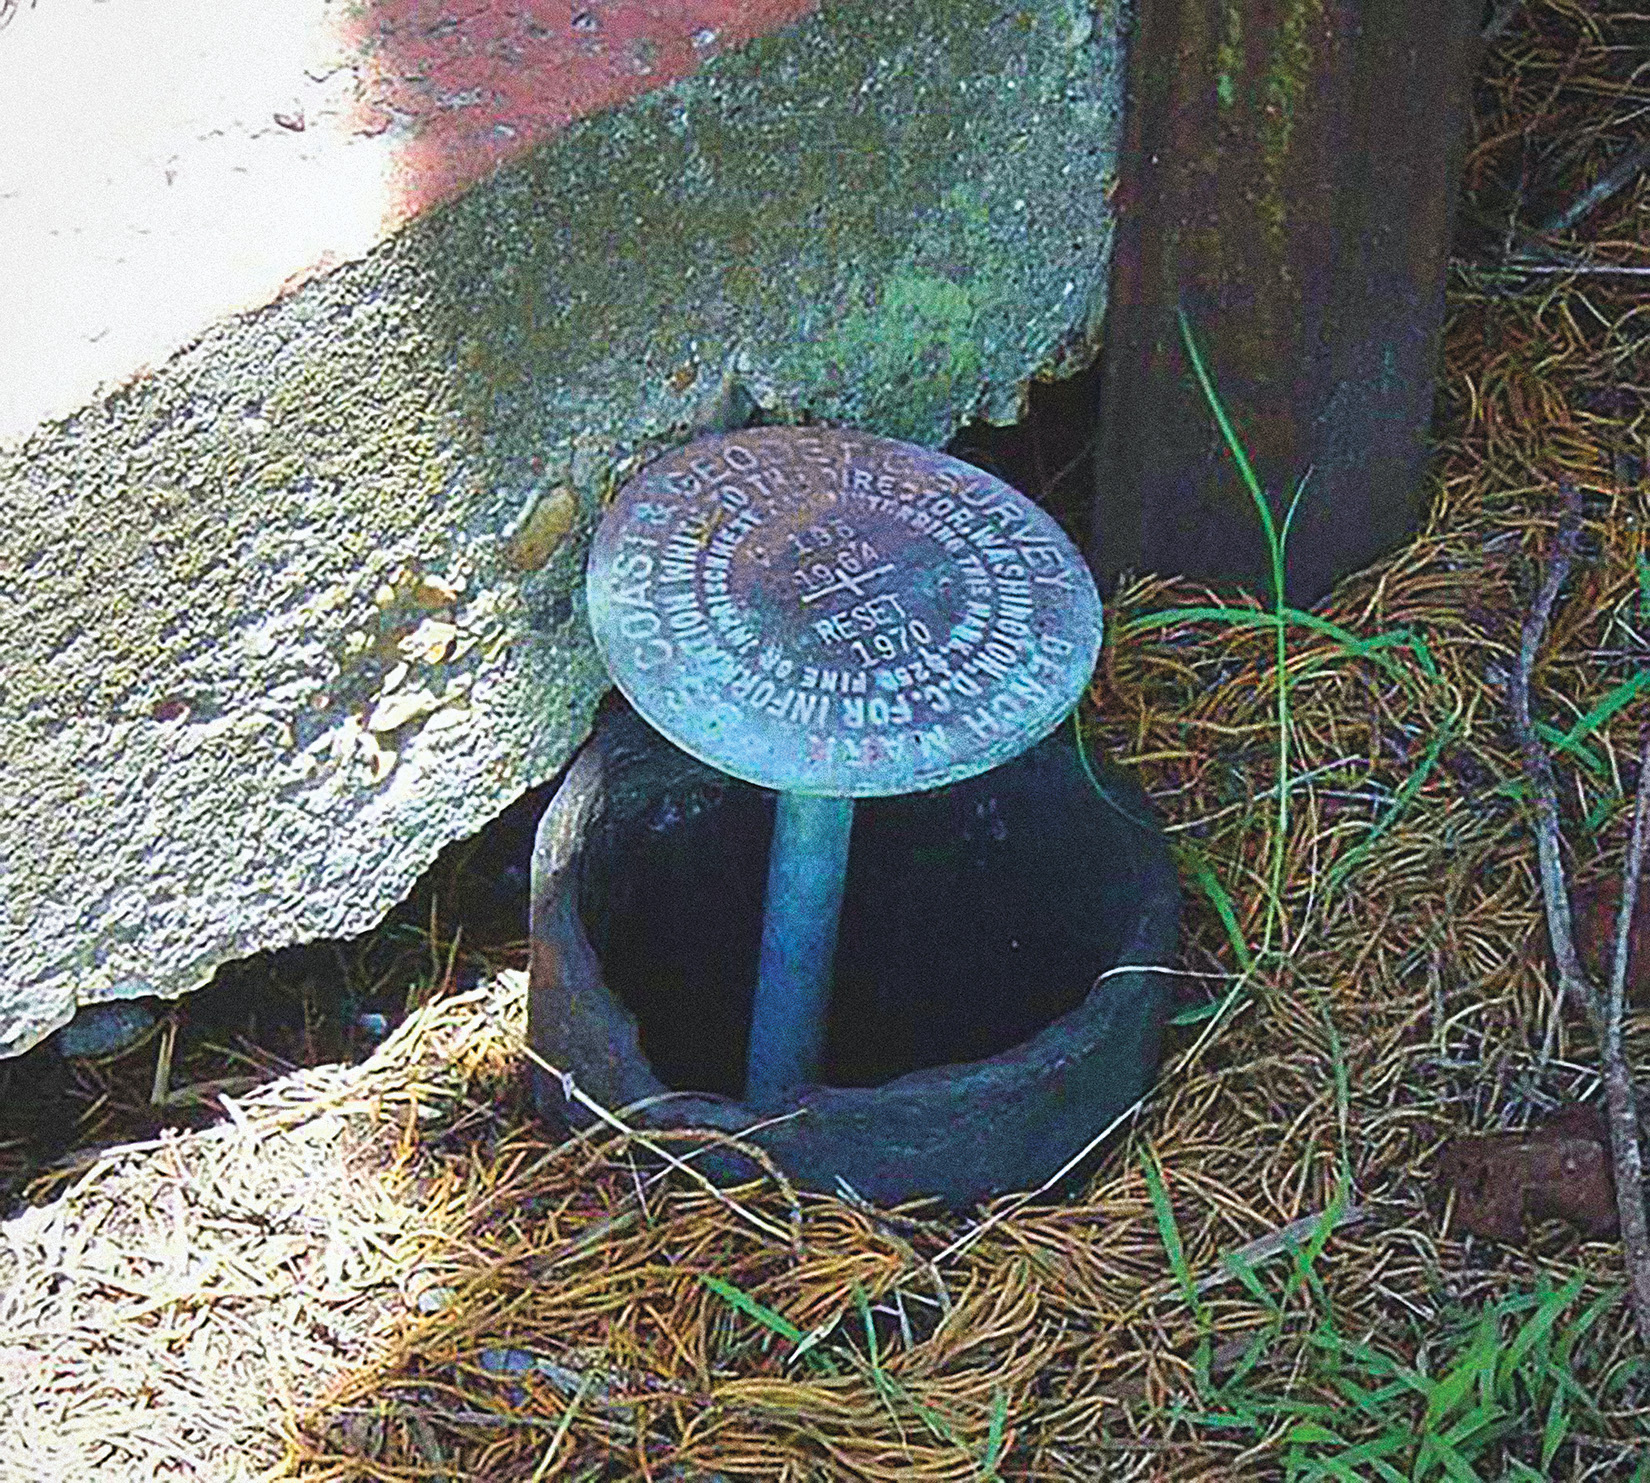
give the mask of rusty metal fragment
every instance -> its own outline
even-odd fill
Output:
[[[1115,199],[1121,214],[1103,353],[1091,561],[1102,576],[1133,567],[1266,590],[1268,563],[1259,523],[1182,354],[1174,311],[1182,302],[1199,327],[1215,377],[1278,509],[1309,468],[1311,480],[1290,540],[1290,600],[1305,604],[1403,538],[1420,518],[1447,259],[1482,18],[1479,3],[1352,0],[1227,1],[1141,0],[1131,52],[1126,139]]]

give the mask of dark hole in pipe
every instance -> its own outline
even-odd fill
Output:
[[[1117,959],[1131,900],[1105,886],[1118,839],[1093,809],[1074,808],[1056,739],[986,776],[930,793],[860,801],[856,810],[822,1080],[835,1086],[875,1086],[915,1069],[976,1060],[1013,1048],[1082,1002],[1101,970]],[[671,806],[588,856],[581,897],[585,924],[608,984],[638,1019],[643,1049],[660,1079],[674,1089],[740,1095],[773,809],[772,795],[731,781],[694,812]]]

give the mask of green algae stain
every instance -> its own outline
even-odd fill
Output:
[[[1217,46],[1217,68],[1216,89],[1218,101],[1223,111],[1229,110],[1236,104],[1237,92],[1236,79],[1242,74],[1244,61],[1242,12],[1235,0],[1228,0],[1224,14],[1224,33]]]
[[[787,43],[771,37],[722,60],[695,83],[574,131],[522,167],[523,199],[511,212],[535,222],[514,281],[471,284],[467,266],[487,255],[499,214],[482,201],[463,202],[446,217],[447,241],[423,254],[440,302],[464,305],[441,332],[486,340],[487,354],[453,355],[464,399],[486,406],[489,427],[551,432],[546,413],[577,380],[603,390],[579,411],[618,441],[635,425],[634,385],[660,388],[641,419],[651,428],[670,427],[682,413],[664,389],[684,362],[720,362],[736,348],[760,364],[775,405],[936,443],[973,410],[983,383],[1000,389],[1034,345],[1069,330],[1068,293],[1092,290],[1105,201],[1075,211],[1063,197],[1088,128],[1105,137],[1104,119],[1076,89],[1096,36],[1092,9],[1063,0],[1022,7],[1035,41],[1006,47],[997,6],[977,0],[914,0],[868,75],[855,25],[805,28]],[[783,106],[753,106],[754,91],[789,69],[808,81],[786,83]],[[1060,150],[1047,151],[1051,118],[1065,117]],[[939,384],[912,388],[930,370]]]
[[[976,327],[980,311],[968,287],[941,275],[905,267],[883,279],[874,294],[857,284],[850,297],[851,307],[817,347],[818,358],[845,384],[859,384],[891,393],[884,402],[894,423],[890,435],[907,438],[924,433],[951,408],[969,402],[984,370]]]
[[[1287,224],[1288,206],[1283,187],[1300,104],[1309,93],[1316,70],[1313,29],[1323,18],[1322,0],[1293,0],[1287,5],[1269,53],[1261,89],[1263,104],[1260,123],[1265,194],[1258,207],[1267,229],[1276,242],[1281,240]]]

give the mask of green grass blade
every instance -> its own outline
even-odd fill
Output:
[[[1385,1431],[1380,1437],[1346,1448],[1337,1460],[1348,1466],[1363,1466],[1388,1483],[1408,1483],[1405,1475],[1385,1460],[1389,1457],[1405,1451],[1413,1441],[1401,1424]],[[1367,1473],[1353,1474],[1361,1479],[1367,1477]]]
[[[1229,997],[1218,1000],[1212,1000],[1200,1005],[1195,1005],[1179,1011],[1169,1018],[1168,1023],[1178,1027],[1185,1027],[1200,1023],[1214,1017],[1223,1011],[1229,1001]]]
[[[1388,1483],[1408,1483],[1407,1477],[1384,1460],[1389,1454],[1403,1450],[1409,1439],[1400,1431],[1390,1431],[1375,1440],[1355,1445],[1348,1443],[1329,1428],[1308,1424],[1286,1433],[1283,1440],[1294,1448],[1330,1444],[1339,1446],[1341,1451],[1329,1456],[1308,1457],[1294,1452],[1288,1474],[1291,1479],[1333,1478],[1356,1483],[1367,1483],[1372,1474]]]
[[[1220,917],[1237,960],[1246,975],[1253,975],[1255,963],[1240,928],[1231,898],[1219,881],[1206,857],[1195,846],[1183,841],[1174,846],[1177,859],[1189,871]],[[1112,796],[1102,783],[1093,765],[1086,742],[1074,712],[1072,721],[1079,761],[1092,788],[1113,809],[1148,833],[1157,833],[1152,825],[1138,818]],[[1224,1000],[1183,1012],[1172,1020],[1173,1024],[1191,1023],[1223,1011],[1242,986],[1240,981]]]
[[[1415,1369],[1362,1342],[1346,1339],[1332,1332],[1326,1333],[1320,1331],[1311,1335],[1310,1340],[1314,1345],[1329,1350],[1357,1363],[1370,1373],[1387,1377],[1418,1396],[1425,1397],[1431,1393],[1432,1382]]]
[[[1327,1295],[1316,1270],[1316,1265],[1329,1238],[1336,1227],[1344,1201],[1344,1189],[1339,1189],[1317,1221],[1304,1247],[1285,1235],[1283,1244],[1292,1261],[1292,1272],[1286,1282],[1285,1303],[1303,1288],[1311,1293],[1315,1303],[1328,1314]]]
[[[1370,1416],[1379,1418],[1389,1416],[1394,1400],[1405,1400],[1409,1399],[1407,1387],[1395,1382],[1373,1389],[1347,1374],[1337,1374],[1331,1378],[1334,1389],[1357,1409]]]
[[[1565,1283],[1563,1287],[1543,1293],[1534,1313],[1524,1322],[1501,1354],[1498,1366],[1498,1393],[1504,1394],[1511,1384],[1513,1376],[1533,1349],[1547,1339],[1553,1331],[1559,1318],[1579,1294],[1584,1284],[1584,1277],[1578,1274]]]
[[[1163,609],[1133,616],[1117,628],[1118,637],[1128,637],[1185,622],[1206,621],[1230,624],[1236,626],[1274,629],[1280,625],[1298,627],[1334,640],[1350,656],[1371,658],[1398,677],[1404,676],[1401,667],[1394,664],[1384,651],[1398,647],[1409,647],[1433,678],[1438,672],[1423,638],[1405,629],[1391,630],[1366,639],[1318,615],[1288,606],[1272,611],[1233,607],[1191,605],[1180,608]]]
[[[1245,977],[1254,975],[1256,964],[1239,924],[1231,897],[1214,873],[1212,866],[1202,851],[1187,841],[1176,841],[1174,847],[1175,856],[1189,872],[1220,918],[1240,968]],[[1229,991],[1227,999],[1233,998],[1241,987],[1241,983]]]
[[[1622,1289],[1618,1287],[1606,1290],[1591,1302],[1574,1323],[1568,1326],[1559,1334],[1557,1346],[1557,1360],[1567,1370],[1571,1365],[1575,1347],[1600,1318],[1616,1306],[1622,1295]]]
[[[1452,1424],[1438,1440],[1441,1446],[1459,1455],[1464,1444],[1498,1429],[1497,1424],[1506,1422],[1509,1413],[1502,1407],[1494,1404],[1482,1404],[1473,1408]]]
[[[1548,1407],[1542,1433],[1540,1457],[1543,1474],[1548,1469],[1553,1458],[1568,1435],[1569,1421],[1565,1393],[1562,1387],[1557,1387],[1554,1392]]]
[[[1348,1066],[1340,1036],[1324,1000],[1320,997],[1319,1008],[1330,1046],[1337,1128],[1338,1182],[1336,1193],[1321,1217],[1312,1235],[1308,1250],[1308,1263],[1315,1263],[1336,1226],[1345,1203],[1351,1196],[1352,1182],[1349,1129],[1350,1113],[1350,1086]]]
[[[890,1398],[896,1398],[906,1403],[923,1423],[935,1439],[962,1450],[963,1444],[953,1428],[935,1411],[920,1401],[892,1377],[882,1373],[881,1382],[877,1387],[885,1402]]]
[[[866,1340],[868,1360],[873,1375],[880,1375],[881,1371],[880,1358],[873,1317],[868,1300],[861,1286],[856,1279],[851,1286],[852,1296],[861,1317]]]
[[[1365,1392],[1369,1406],[1376,1412],[1389,1417],[1396,1406],[1407,1418],[1414,1395],[1413,1388],[1402,1380],[1393,1380],[1376,1389]]]
[[[1589,1415],[1597,1414],[1593,1397],[1572,1372],[1554,1364],[1546,1371],[1545,1379],[1559,1392],[1565,1395],[1577,1409]]]
[[[1220,1266],[1230,1272],[1259,1304],[1274,1318],[1281,1317],[1281,1307],[1262,1284],[1253,1264],[1237,1251],[1220,1257]]]
[[[871,1388],[878,1394],[901,1441],[906,1440],[906,1431],[899,1421],[899,1412],[893,1408],[896,1400],[909,1402],[927,1427],[941,1442],[958,1442],[948,1427],[941,1429],[922,1413],[922,1408],[903,1386],[883,1369],[883,1360],[876,1347],[876,1320],[871,1319],[871,1304],[865,1296],[865,1289],[856,1281],[850,1285],[855,1305],[865,1326],[866,1373],[871,1376]]]
[[[1604,793],[1588,813],[1584,821],[1584,826],[1590,833],[1596,834],[1605,827],[1611,816],[1624,800],[1619,793]]]
[[[1466,1350],[1440,1379],[1433,1383],[1423,1420],[1422,1431],[1427,1433],[1444,1424],[1445,1420],[1465,1403],[1487,1365],[1493,1378],[1499,1336],[1493,1313],[1486,1313],[1475,1327],[1472,1338]]]
[[[1582,766],[1596,778],[1604,778],[1609,776],[1607,765],[1585,742],[1583,738],[1564,732],[1544,721],[1536,721],[1533,726],[1539,736],[1550,743],[1555,751],[1569,751]]]
[[[1278,783],[1277,810],[1265,941],[1284,920],[1281,881],[1289,831],[1290,709],[1288,699],[1289,679],[1284,612],[1286,604],[1286,540],[1275,523],[1270,504],[1203,359],[1183,306],[1176,306],[1181,337],[1200,386],[1262,523],[1269,559],[1273,610],[1276,628],[1275,679],[1277,689]],[[1307,483],[1304,477],[1298,484],[1285,526],[1291,521]]]
[[[731,1284],[713,1276],[701,1274],[701,1281],[731,1307],[793,1343],[801,1343],[804,1333],[782,1316]]]
[[[1074,710],[1071,717],[1077,755],[1090,785],[1103,802],[1124,818],[1150,835],[1156,836],[1158,832],[1156,825],[1140,818],[1118,801],[1102,783],[1094,767],[1078,716],[1078,712]]]
[[[1007,1392],[999,1387],[993,1391],[993,1404],[989,1425],[986,1449],[980,1465],[980,1476],[983,1483],[993,1483],[997,1476],[997,1465],[1001,1456],[1006,1429],[1007,1411]]]
[[[1236,1396],[1249,1375],[1266,1356],[1278,1334],[1278,1325],[1269,1324],[1256,1332],[1232,1371],[1221,1384],[1220,1391],[1223,1396]],[[1233,1400],[1228,1404],[1238,1404]]]
[[[875,1333],[874,1320],[867,1297],[859,1283],[855,1281],[850,1288],[865,1330],[868,1359],[863,1362],[856,1361],[856,1368],[870,1380],[903,1437],[899,1419],[893,1408],[893,1402],[898,1399],[907,1405],[935,1438],[959,1449],[963,1446],[955,1431],[942,1416],[920,1401],[882,1367],[879,1346]]]
[[[1580,742],[1641,694],[1650,689],[1650,667],[1640,669],[1631,679],[1620,682],[1553,743],[1558,750],[1576,750]]]
[[[1354,867],[1398,821],[1424,785],[1445,747],[1455,734],[1455,722],[1447,718],[1434,731],[1419,763],[1399,787],[1391,803],[1360,841],[1332,867],[1327,879],[1326,892],[1334,892]]]
[[[731,1284],[717,1277],[701,1274],[700,1280],[714,1293],[732,1308],[750,1318],[771,1332],[797,1345],[802,1344],[806,1337],[803,1332],[781,1315]],[[830,1375],[838,1374],[836,1368],[828,1356],[809,1347],[800,1355],[812,1365]]]
[[[1298,508],[1309,484],[1314,469],[1310,465],[1297,481],[1295,489],[1286,512],[1280,533],[1279,542],[1281,547],[1286,549],[1289,536]]]
[[[1422,1429],[1412,1469],[1412,1475],[1417,1480],[1426,1479],[1439,1469],[1455,1483],[1485,1483],[1484,1479],[1456,1450],[1431,1431]]]
[[[1422,636],[1405,630],[1395,630],[1392,632],[1401,634],[1429,679],[1436,680],[1440,678],[1440,672],[1429,647]]]
[[[1348,1193],[1343,1179],[1341,1186],[1311,1228],[1305,1248],[1287,1239],[1284,1244],[1292,1263],[1292,1270],[1285,1284],[1284,1303],[1288,1302],[1305,1285],[1310,1286],[1314,1279],[1314,1268],[1337,1224],[1344,1208]]]
[[[1310,1421],[1296,1424],[1285,1433],[1284,1440],[1292,1445],[1311,1444],[1331,1444],[1344,1447],[1348,1445],[1339,1435],[1322,1424]]]
[[[1167,1191],[1160,1163],[1152,1150],[1143,1147],[1141,1154],[1142,1166],[1160,1235],[1173,1272],[1188,1305],[1201,1322],[1203,1317],[1203,1308],[1194,1279],[1186,1259],[1178,1226]]]
[[[1233,426],[1214,384],[1195,339],[1190,320],[1183,307],[1176,307],[1181,337],[1203,395],[1213,414],[1226,446],[1255,505],[1263,526],[1269,549],[1279,550],[1279,537],[1269,504],[1242,442]]]

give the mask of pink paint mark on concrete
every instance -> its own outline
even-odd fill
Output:
[[[390,214],[401,221],[459,192],[502,163],[577,120],[688,76],[716,53],[795,23],[817,9],[818,0],[374,0],[350,22],[346,41],[362,57],[354,131],[368,135],[393,130],[397,139]]]
[[[500,164],[581,118],[687,76],[717,53],[804,19],[817,0],[166,0],[59,0],[18,10],[0,45],[0,108],[6,130],[0,173],[0,444],[164,359],[223,316],[257,307],[365,254],[410,217],[480,181]]]

